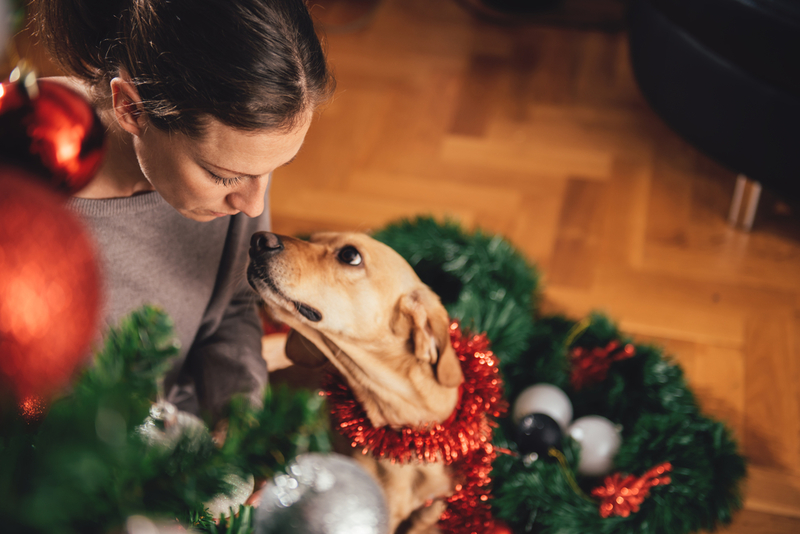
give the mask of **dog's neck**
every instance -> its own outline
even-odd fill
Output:
[[[318,332],[304,334],[314,341],[345,379],[357,400],[361,403],[372,424],[377,428],[387,426],[398,428],[405,426],[419,427],[428,424],[440,423],[448,419],[455,410],[459,395],[458,387],[445,387],[437,383],[430,365],[408,356],[405,347],[398,347],[395,354],[373,354],[370,349],[340,341],[336,343]],[[368,358],[372,363],[368,374],[358,363]]]

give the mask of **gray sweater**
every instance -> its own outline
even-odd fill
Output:
[[[246,392],[254,403],[260,403],[267,376],[265,363],[261,356],[261,325],[255,306],[257,298],[246,282],[245,274],[250,236],[256,231],[269,229],[269,215],[267,209],[261,217],[251,219],[242,214],[220,218],[210,222],[197,222],[184,218],[155,191],[126,198],[96,200],[73,198],[68,205],[86,221],[95,241],[104,279],[105,301],[103,331],[143,304],[156,304],[168,313],[174,322],[176,335],[181,345],[180,352],[165,380],[165,397],[183,410],[198,414],[203,413],[216,420],[221,410],[234,393]]]

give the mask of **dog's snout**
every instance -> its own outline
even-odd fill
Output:
[[[284,249],[283,244],[278,235],[268,232],[256,232],[251,238],[250,257],[276,254]]]

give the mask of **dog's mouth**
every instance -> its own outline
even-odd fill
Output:
[[[278,287],[263,267],[260,267],[251,262],[248,268],[247,275],[248,282],[255,291],[260,294],[263,299],[274,302],[278,304],[277,300],[291,304],[301,316],[312,322],[318,322],[322,320],[322,313],[313,307],[301,302],[292,299],[286,296]]]

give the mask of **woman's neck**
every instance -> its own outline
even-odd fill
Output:
[[[98,173],[89,184],[73,196],[80,198],[94,199],[123,198],[155,190],[142,172],[134,149],[132,135],[113,124],[108,128],[106,142],[106,152],[103,163]]]

